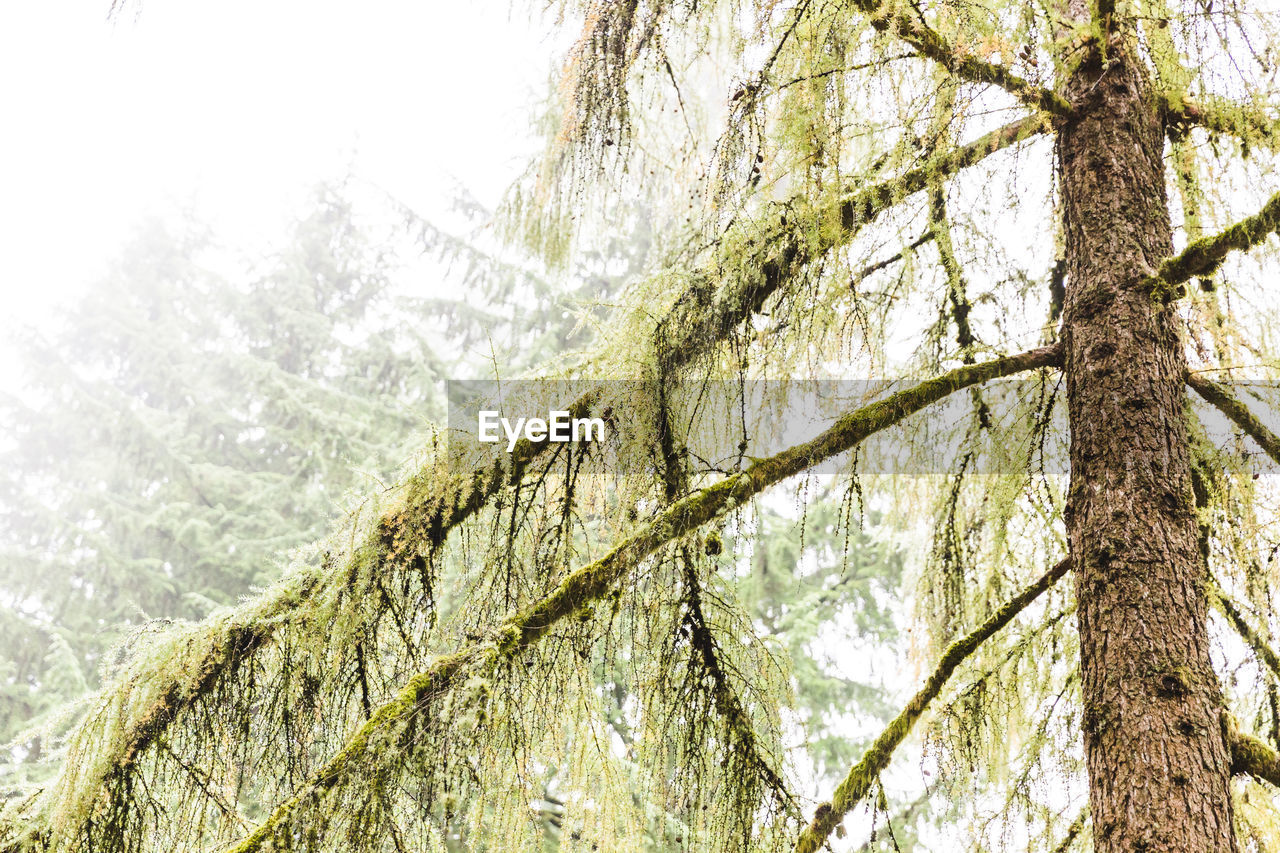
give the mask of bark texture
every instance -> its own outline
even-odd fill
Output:
[[[1164,128],[1141,64],[1116,43],[1072,71],[1065,89],[1077,113],[1060,130],[1059,153],[1064,207],[1067,267],[1063,335],[1071,430],[1071,477],[1067,521],[1071,559],[1076,576],[1083,673],[1084,733],[1096,851],[1103,853],[1200,853],[1235,850],[1229,789],[1230,757],[1221,723],[1222,697],[1210,660],[1207,626],[1207,571],[1199,552],[1184,411],[1186,362],[1176,311],[1153,297],[1148,279],[1173,250],[1163,163]]]

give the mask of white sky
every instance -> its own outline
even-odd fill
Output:
[[[93,280],[142,216],[190,205],[227,243],[249,242],[282,226],[315,181],[348,173],[375,183],[425,214],[441,207],[455,181],[493,204],[538,144],[530,135],[531,105],[543,98],[562,46],[549,37],[550,27],[523,10],[540,4],[490,0],[396,2],[392,0],[219,0],[147,0],[108,22],[109,0],[6,3],[0,45],[0,318],[37,323]]]

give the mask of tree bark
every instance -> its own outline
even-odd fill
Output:
[[[1065,88],[1076,112],[1059,133],[1059,152],[1067,262],[1063,336],[1071,435],[1071,471],[1067,515],[1070,557],[1075,572],[1083,669],[1084,735],[1095,848],[1100,853],[1181,853],[1235,850],[1230,792],[1230,758],[1221,721],[1222,694],[1210,661],[1207,625],[1207,568],[1199,553],[1184,407],[1185,355],[1177,311],[1153,298],[1147,278],[1173,250],[1163,165],[1164,127],[1142,63],[1115,40],[1071,72]]]

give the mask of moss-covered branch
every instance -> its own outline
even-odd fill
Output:
[[[815,237],[803,232],[803,217],[781,215],[776,225],[764,229],[759,239],[753,239],[745,254],[759,257],[751,266],[759,272],[716,292],[710,287],[693,286],[680,297],[658,326],[659,351],[666,370],[681,367],[706,350],[707,340],[721,340],[753,313],[760,311],[769,297],[783,289],[804,267],[838,245],[843,244],[882,213],[933,183],[978,163],[990,155],[1048,130],[1051,121],[1041,113],[1004,125],[972,142],[938,154],[900,176],[872,184],[854,183],[838,204],[831,218],[839,223],[839,229],[824,229]]]
[[[1257,738],[1230,727],[1229,744],[1231,755],[1233,775],[1249,775],[1280,788],[1280,756],[1269,745]]]
[[[960,79],[972,82],[992,84],[1004,89],[1027,105],[1061,118],[1070,117],[1072,110],[1067,100],[1053,90],[1037,86],[1015,74],[1006,67],[985,61],[949,42],[920,19],[879,0],[856,0],[855,5],[868,16],[873,27],[880,31],[891,32],[916,49],[922,55],[936,62]]]
[[[968,365],[903,390],[849,413],[812,441],[789,448],[707,488],[683,498],[601,558],[574,571],[548,596],[508,617],[484,640],[438,660],[433,666],[411,678],[392,700],[382,706],[357,730],[348,743],[250,835],[229,849],[227,853],[248,853],[270,849],[267,844],[287,832],[296,813],[305,804],[335,787],[353,767],[373,757],[369,745],[383,742],[383,735],[404,723],[419,710],[424,699],[454,686],[464,673],[496,667],[538,642],[560,621],[607,594],[631,568],[659,548],[687,534],[772,486],[848,449],[962,388],[1015,373],[1055,365],[1061,360],[1059,347],[1047,347],[975,365]],[[969,652],[964,652],[951,664],[953,668]],[[991,632],[1017,612],[1011,611]]]
[[[517,481],[548,444],[522,440],[514,449],[507,465],[442,480],[437,471],[412,477],[400,487],[400,493],[376,523],[365,542],[353,548],[343,564],[329,560],[285,579],[258,597],[196,625],[178,627],[160,638],[148,657],[138,659],[104,687],[89,715],[116,720],[117,729],[106,739],[95,725],[85,725],[81,734],[73,736],[69,754],[58,777],[47,787],[45,802],[56,815],[83,814],[105,784],[129,775],[137,761],[184,712],[215,691],[224,679],[271,642],[296,619],[311,618],[316,602],[341,590],[352,595],[356,576],[389,575],[394,569],[419,575],[428,572],[428,561],[452,529],[479,511],[502,488]],[[587,417],[597,397],[589,392],[569,406],[575,417]],[[361,573],[359,566],[373,564],[370,572]],[[166,661],[162,668],[152,666],[155,660]]]
[[[1165,103],[1163,107],[1171,134],[1184,133],[1187,126],[1199,126],[1211,132],[1235,136],[1247,145],[1252,144],[1263,148],[1274,149],[1280,123],[1268,117],[1259,109],[1221,98],[1194,101],[1184,99],[1176,103]]]
[[[1156,298],[1168,302],[1182,295],[1181,285],[1193,277],[1206,276],[1214,272],[1231,252],[1250,249],[1280,228],[1280,192],[1271,197],[1257,214],[1243,219],[1215,235],[1193,241],[1180,254],[1165,260],[1157,271],[1146,279],[1145,284]]]
[[[958,666],[982,644],[1067,573],[1070,564],[1065,560],[1060,562],[998,610],[974,631],[954,643],[946,650],[936,668],[917,693],[881,734],[836,789],[830,801],[819,806],[811,824],[801,835],[796,845],[796,853],[816,853],[841,821],[867,794],[877,777],[888,767],[894,751],[906,737],[932,701],[936,698]]]
[[[1062,840],[1058,845],[1054,847],[1053,853],[1066,853],[1071,847],[1084,830],[1089,814],[1088,806],[1085,806],[1080,812],[1070,826]]]
[[[1197,374],[1192,373],[1187,376],[1187,382],[1202,398],[1219,410],[1248,435],[1278,464],[1280,464],[1280,438],[1271,431],[1249,410],[1247,406],[1233,395],[1223,386]]]
[[[930,202],[929,215],[931,231],[934,235],[940,263],[946,277],[952,318],[956,328],[956,338],[963,362],[967,364],[976,361],[974,352],[977,341],[969,321],[972,305],[967,295],[967,283],[953,244],[951,228],[943,189],[939,184],[930,191]]]
[[[1277,679],[1280,679],[1280,656],[1267,644],[1262,636],[1247,622],[1238,606],[1219,589],[1213,588],[1211,599],[1239,635]]]
[[[97,702],[119,726],[108,739],[89,734],[84,749],[94,760],[65,766],[46,791],[41,803],[57,814],[83,814],[106,780],[131,773],[135,761],[188,709],[198,704],[250,657],[272,644],[295,620],[310,613],[321,599],[341,599],[359,592],[346,589],[356,576],[385,578],[396,572],[430,578],[430,560],[452,531],[482,510],[502,489],[519,481],[550,444],[521,441],[504,465],[475,470],[445,480],[436,469],[429,469],[403,482],[365,540],[332,561],[299,572],[257,598],[202,623],[172,631],[153,652],[176,663],[157,673],[143,661],[105,687]],[[671,336],[659,347],[670,367],[686,363],[727,335],[762,305],[767,296],[785,285],[802,264],[815,256],[819,248],[771,255],[759,277],[710,302],[700,292],[680,299],[658,331]],[[1045,118],[1033,117],[1012,123],[967,145],[941,155],[895,179],[852,192],[840,203],[839,216],[846,236],[909,193],[923,189],[928,176],[951,174],[1047,128]],[[568,406],[574,418],[589,416],[597,399],[589,393]],[[780,234],[766,231],[755,243],[763,247]]]

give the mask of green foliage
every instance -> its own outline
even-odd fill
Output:
[[[4,415],[13,444],[5,452],[4,592],[33,633],[7,656],[19,670],[11,686],[36,691],[47,701],[97,681],[95,662],[109,672],[127,658],[143,632],[157,630],[166,620],[199,618],[276,577],[276,556],[318,536],[345,490],[390,476],[404,451],[396,449],[440,407],[430,394],[445,368],[410,317],[381,317],[393,296],[388,268],[353,222],[351,206],[332,189],[322,189],[280,253],[244,271],[219,271],[223,259],[207,230],[190,223],[178,231],[154,221],[145,226],[111,271],[49,334],[30,333],[25,343],[27,394],[7,400]],[[46,670],[39,648],[53,637],[59,664]]]
[[[144,225],[109,273],[47,333],[27,332],[23,344],[25,393],[4,399],[3,518],[0,523],[7,629],[0,731],[8,734],[125,665],[140,644],[174,620],[199,619],[279,577],[281,556],[317,538],[343,509],[347,491],[386,488],[428,424],[444,416],[441,382],[477,359],[467,354],[501,345],[504,364],[519,370],[513,351],[540,360],[590,338],[577,313],[616,285],[605,271],[613,257],[583,260],[575,290],[559,286],[479,243],[450,235],[399,207],[389,210],[405,227],[382,228],[339,187],[324,185],[275,253],[254,262],[235,258],[198,223]],[[413,298],[402,285],[405,267],[419,256],[444,268],[472,298],[457,301]],[[473,226],[488,214],[464,197],[456,208]]]
[[[1052,88],[1055,75],[1123,39],[1139,39],[1170,123],[1188,255],[1151,261],[1173,278],[1212,274],[1215,287],[1189,295],[1185,324],[1206,366],[1251,357],[1264,375],[1276,305],[1233,319],[1226,308],[1253,279],[1230,251],[1266,249],[1274,211],[1242,220],[1241,198],[1258,201],[1273,142],[1265,79],[1228,104],[1240,67],[1204,58],[1210,41],[1236,47],[1273,34],[1249,12],[1232,14],[1225,36],[1197,10],[1118,6],[1105,23],[1068,22],[1051,6],[1008,4],[585,2],[560,4],[583,23],[548,131],[548,155],[512,192],[503,224],[577,284],[566,311],[560,280],[532,273],[498,249],[413,221],[409,234],[456,272],[470,298],[378,307],[391,276],[336,202],[303,223],[289,252],[234,287],[199,263],[203,234],[158,240],[120,273],[146,286],[98,301],[47,348],[46,405],[14,404],[20,438],[5,495],[27,510],[7,530],[48,529],[14,558],[42,561],[28,588],[14,588],[16,654],[5,689],[34,681],[68,693],[88,680],[86,630],[143,613],[184,621],[143,623],[125,641],[65,735],[47,738],[48,783],[0,812],[0,844],[6,849],[587,850],[818,850],[859,820],[877,850],[906,841],[1060,851],[1089,837],[1082,814],[1078,653],[1070,590],[1047,591],[1065,572],[1059,447],[1056,325],[1062,309],[1050,135],[1072,110]],[[384,487],[389,448],[435,415],[428,385],[447,370],[492,359],[487,370],[589,380],[589,391],[557,404],[607,419],[610,437],[601,447],[521,442],[510,456],[469,456],[439,432],[420,442],[400,478]],[[736,458],[708,460],[697,452],[726,420],[705,398],[706,383],[832,375],[931,376],[872,388],[816,437],[759,460],[746,455],[771,426],[745,423]],[[1240,623],[1270,625],[1276,590],[1265,549],[1277,538],[1243,447],[1213,451],[1200,441],[1202,546],[1224,588],[1247,602]],[[352,480],[351,463],[380,477],[281,572],[267,555],[305,539]],[[832,651],[855,643],[867,656],[907,674],[892,684],[849,677]],[[913,476],[862,473],[860,454],[895,453],[944,456]],[[962,391],[964,415],[938,428],[914,416]],[[1004,406],[991,380],[1034,369],[1041,378]],[[63,640],[32,652],[62,620],[54,593],[72,591]],[[794,513],[778,509],[769,491],[800,478]],[[1232,695],[1254,722],[1267,720],[1263,702]],[[848,460],[833,480],[816,480],[815,465]],[[1265,840],[1270,826],[1248,813],[1244,832]],[[268,588],[233,607],[234,593],[255,582]],[[1273,700],[1275,672],[1250,672]],[[1209,222],[1246,224],[1206,238]],[[137,574],[135,603],[116,594]]]

